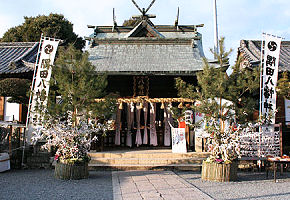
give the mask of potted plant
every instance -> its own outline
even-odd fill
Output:
[[[91,143],[97,139],[97,136],[92,137],[92,133],[102,133],[106,132],[107,128],[104,124],[99,124],[95,125],[90,123],[80,122],[78,126],[74,126],[68,121],[59,120],[51,119],[46,121],[43,126],[39,131],[34,133],[33,141],[36,142],[40,140],[44,140],[47,142],[41,147],[47,150],[51,150],[53,146],[56,150],[56,152],[53,159],[56,161],[55,170],[55,177],[59,179],[79,179],[88,178],[88,164],[90,160],[88,153],[90,149]]]
[[[115,110],[115,98],[111,95],[106,95],[104,91],[107,85],[106,75],[99,74],[95,74],[94,68],[88,60],[88,54],[80,52],[71,45],[66,49],[61,49],[55,64],[52,68],[51,90],[49,95],[47,108],[38,108],[39,115],[43,116],[39,130],[35,131],[32,139],[34,143],[42,139],[46,141],[42,148],[50,149],[53,145],[56,149],[55,157],[56,162],[55,171],[55,177],[62,179],[79,179],[88,177],[88,163],[90,159],[88,153],[92,141],[97,140],[94,136],[100,134],[104,135],[109,125],[108,120]],[[102,97],[105,100],[99,103],[94,100]]]
[[[240,68],[239,61],[232,69],[232,74],[230,75],[226,72],[229,65],[227,58],[231,51],[225,53],[224,46],[224,37],[219,42],[219,54],[214,53],[217,60],[215,67],[204,58],[204,67],[203,71],[197,73],[197,86],[191,85],[187,83],[180,78],[176,78],[176,87],[178,91],[178,95],[185,98],[190,98],[196,102],[191,107],[194,111],[202,115],[203,119],[200,123],[194,124],[194,129],[199,129],[199,133],[202,133],[202,137],[207,139],[206,148],[211,154],[207,160],[203,162],[202,171],[202,179],[206,180],[225,181],[229,181],[236,180],[237,176],[236,174],[238,166],[236,161],[239,155],[238,133],[242,131],[242,127],[236,124],[247,124],[247,122],[252,120],[250,116],[253,116],[252,112],[258,108],[259,88],[259,70],[248,71]]]
[[[219,182],[235,181],[237,178],[237,174],[238,164],[237,160],[240,154],[240,151],[238,138],[240,127],[229,126],[222,131],[220,126],[220,122],[213,121],[206,127],[205,131],[210,135],[207,139],[207,143],[208,151],[212,154],[203,162],[202,167],[202,180],[221,181]]]

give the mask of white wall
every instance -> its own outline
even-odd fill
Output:
[[[9,103],[8,100],[10,97],[5,97],[4,102],[4,121],[9,121],[18,120],[19,122],[19,108],[20,104],[14,103]]]

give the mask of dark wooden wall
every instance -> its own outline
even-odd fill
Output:
[[[148,76],[149,78],[149,97],[152,98],[172,98],[177,97],[177,91],[175,87],[175,78],[179,77],[177,76],[169,76],[162,75],[158,76]],[[132,97],[133,95],[133,76],[131,75],[116,75],[114,76],[108,76],[108,83],[107,92],[110,92],[117,93],[122,97]],[[190,83],[196,85],[197,81],[196,76],[181,76],[182,79],[188,83]]]

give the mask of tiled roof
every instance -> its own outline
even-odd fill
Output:
[[[96,71],[101,72],[107,72],[111,74],[129,74],[136,73],[151,74],[149,73],[158,74],[188,74],[192,72],[202,70],[203,68],[203,59],[204,55],[202,47],[201,40],[195,39],[177,39],[139,38],[128,38],[124,39],[111,39],[95,40],[95,45],[88,49],[89,55],[89,59],[96,68]]]
[[[203,69],[203,58],[204,56],[201,39],[201,35],[197,31],[196,26],[180,26],[176,27],[172,26],[156,26],[147,20],[142,20],[139,24],[134,27],[118,27],[114,29],[111,27],[89,27],[95,29],[95,33],[91,37],[87,38],[91,43],[91,47],[88,49],[89,59],[95,67],[97,72],[107,72],[111,74],[171,74],[169,75],[190,74]]]
[[[0,43],[0,74],[10,74],[23,73],[33,71],[33,67],[36,60],[38,48],[38,42],[10,42],[6,43]]]
[[[239,53],[238,54],[242,53],[244,58],[249,62],[244,62],[245,67],[254,67],[259,65],[260,64],[261,46],[261,41],[251,40],[241,40],[240,42],[240,46],[238,49]],[[290,41],[282,41],[279,63],[279,70],[280,72],[285,71],[290,71]]]

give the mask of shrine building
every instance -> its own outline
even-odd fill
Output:
[[[91,36],[86,38],[89,42],[87,50],[89,54],[89,60],[95,67],[96,72],[101,73],[105,72],[108,76],[108,83],[107,92],[118,93],[120,97],[118,100],[118,110],[116,116],[116,130],[108,134],[105,143],[106,146],[112,146],[117,145],[133,147],[136,146],[148,145],[162,147],[171,145],[171,141],[170,131],[173,120],[169,109],[172,105],[181,106],[187,102],[192,103],[193,100],[178,98],[175,86],[175,78],[180,77],[188,83],[197,85],[196,72],[203,70],[203,61],[204,55],[202,43],[202,36],[196,29],[204,25],[178,25],[178,19],[174,25],[154,25],[150,19],[152,16],[144,13],[140,16],[134,18],[136,22],[133,26],[118,26],[115,21],[114,26],[94,26],[88,25],[88,28],[92,28],[94,32]],[[190,131],[190,148],[194,150],[194,132]]]

